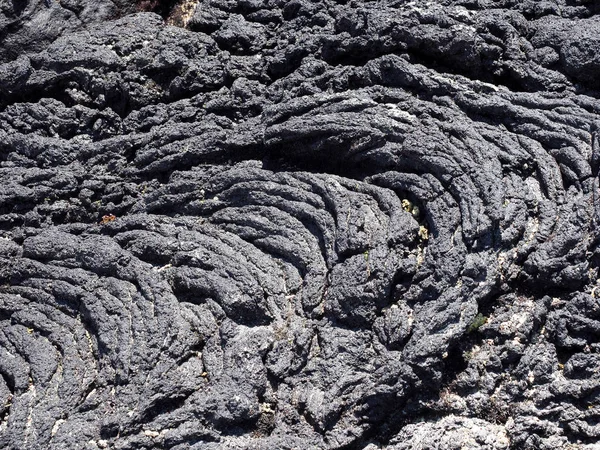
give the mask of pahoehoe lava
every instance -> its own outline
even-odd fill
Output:
[[[599,276],[600,58],[600,6],[587,0],[442,0],[438,1],[230,0],[14,0],[0,5],[0,448],[5,449],[440,449],[595,449],[600,441],[600,288]]]

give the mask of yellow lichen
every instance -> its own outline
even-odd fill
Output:
[[[170,25],[185,28],[193,16],[198,2],[197,0],[181,0],[173,7],[172,11],[167,20],[167,24]]]

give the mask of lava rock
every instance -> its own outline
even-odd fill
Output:
[[[291,448],[384,449],[453,448],[593,449],[599,440],[600,346],[599,240],[600,95],[598,89],[598,8],[594,2],[555,0],[349,2],[292,0],[111,2],[49,1],[0,5],[0,447],[8,449],[114,448],[119,449]]]

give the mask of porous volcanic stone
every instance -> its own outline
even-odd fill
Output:
[[[16,0],[0,4],[0,449],[225,449],[596,449],[600,441],[600,197],[600,6],[585,0],[338,1],[330,0],[200,0],[168,1]]]

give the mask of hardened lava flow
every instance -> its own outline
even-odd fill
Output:
[[[600,441],[600,318],[599,248],[600,86],[600,7],[588,0],[463,0],[459,1],[209,0],[172,2],[156,0],[17,0],[0,5],[0,449],[390,449],[595,449]]]

